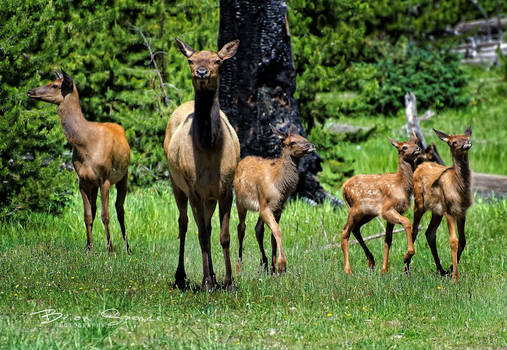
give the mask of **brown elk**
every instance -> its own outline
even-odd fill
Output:
[[[385,241],[385,248],[382,269],[382,273],[387,272],[389,251],[392,241],[393,228],[395,224],[402,224],[407,234],[408,250],[404,257],[405,263],[415,253],[412,240],[412,229],[409,219],[401,215],[409,208],[413,185],[412,179],[415,160],[421,152],[421,148],[416,143],[413,137],[408,142],[397,142],[389,138],[392,144],[398,151],[398,173],[391,173],[370,175],[357,175],[346,181],[343,186],[343,197],[349,209],[347,221],[342,231],[342,238],[341,245],[344,256],[344,269],[346,273],[351,274],[348,252],[348,242],[351,231],[363,249],[368,260],[369,267],[373,269],[375,265],[374,258],[361,236],[360,227],[379,215],[387,221]]]
[[[175,285],[183,289],[186,284],[186,275],[184,267],[184,247],[188,221],[187,214],[187,204],[189,200],[198,229],[203,265],[202,288],[213,289],[216,285],[216,279],[213,271],[210,240],[211,234],[211,220],[218,200],[220,224],[220,240],[224,254],[226,272],[225,285],[230,286],[232,282],[232,277],[229,248],[230,244],[229,223],[233,197],[232,192],[232,183],[240,155],[240,145],[236,134],[224,113],[220,110],[218,97],[219,75],[219,68],[223,61],[233,57],[239,45],[238,40],[227,43],[218,53],[207,51],[197,51],[176,38],[180,50],[188,59],[191,71],[195,95],[194,100],[183,104],[174,111],[167,125],[164,143],[164,149],[167,159],[175,199],[179,212],[179,236],[180,242],[179,261],[175,277]]]
[[[439,138],[450,146],[454,166],[447,167],[431,162],[422,163],[414,173],[414,219],[413,242],[417,239],[418,228],[422,215],[429,209],[432,213],[432,217],[425,234],[433,256],[437,270],[442,276],[450,273],[443,270],[436,248],[436,232],[444,215],[447,221],[450,237],[450,244],[452,255],[452,264],[451,268],[453,280],[459,281],[458,264],[466,242],[464,229],[467,209],[472,205],[471,172],[469,167],[468,152],[472,145],[470,139],[472,131],[470,125],[462,135],[450,135],[434,129]],[[458,237],[456,237],[455,227],[457,223]],[[407,264],[407,270],[410,263],[410,258]]]
[[[266,270],[268,263],[263,244],[264,230],[264,223],[266,223],[272,232],[271,238],[272,252],[272,272],[276,274],[276,254],[278,249],[278,272],[284,272],[286,268],[286,257],[283,251],[281,237],[282,233],[279,225],[279,221],[288,197],[293,193],[299,180],[298,169],[300,159],[315,150],[314,145],[307,141],[304,137],[300,135],[295,125],[291,125],[289,132],[280,132],[272,127],[273,133],[281,139],[283,146],[280,158],[276,159],[266,159],[254,156],[247,156],[239,163],[234,180],[234,187],[236,195],[236,201],[239,219],[238,229],[239,249],[239,259],[242,264],[243,241],[245,233],[245,219],[248,210],[259,212],[259,217],[255,228],[256,236],[261,254],[261,262]]]
[[[57,110],[65,136],[73,148],[72,161],[75,170],[78,176],[80,193],[82,197],[84,209],[84,218],[87,236],[86,248],[91,251],[92,243],[92,229],[96,211],[97,192],[100,187],[102,207],[102,220],[105,227],[108,251],[112,252],[113,248],[110,237],[109,222],[109,191],[111,185],[116,185],[117,195],[115,206],[127,252],[130,253],[124,222],[124,203],[127,191],[128,171],[128,166],[130,159],[130,150],[124,130],[120,125],[113,123],[103,123],[91,122],[85,119],[81,110],[78,92],[74,81],[66,72],[56,73],[58,79],[26,93],[30,98],[59,105]]]

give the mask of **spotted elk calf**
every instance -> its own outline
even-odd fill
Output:
[[[387,272],[389,251],[392,241],[393,228],[395,224],[402,224],[406,232],[408,248],[404,258],[406,262],[415,253],[412,240],[412,229],[409,219],[401,215],[410,207],[410,199],[413,189],[413,175],[415,160],[421,152],[421,148],[416,143],[413,137],[408,142],[398,142],[390,139],[391,143],[398,151],[398,169],[396,173],[357,175],[346,181],[343,186],[343,197],[349,209],[347,221],[342,231],[341,247],[344,255],[344,269],[347,274],[351,274],[348,252],[348,240],[352,232],[365,252],[370,268],[374,268],[375,264],[373,256],[363,240],[360,231],[360,227],[379,215],[387,221],[386,229],[384,257],[382,267],[382,273]]]

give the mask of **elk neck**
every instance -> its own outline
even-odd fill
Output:
[[[296,158],[291,155],[288,148],[283,148],[281,156],[278,160],[278,175],[275,182],[276,187],[287,196],[295,189],[299,180],[299,175],[298,170],[300,158]]]
[[[84,117],[80,105],[78,93],[75,85],[73,92],[66,95],[63,102],[59,105],[57,110],[64,133],[68,141],[75,147],[86,144],[86,141],[88,132],[89,122]]]
[[[398,159],[398,171],[397,173],[400,179],[400,182],[405,192],[411,194],[413,190],[413,176],[414,168],[415,164],[412,164],[404,160],[401,154],[399,154]]]
[[[203,150],[213,148],[221,143],[223,140],[222,130],[220,116],[220,109],[218,97],[218,89],[214,90],[199,90],[195,89],[194,107],[195,109],[192,123],[192,127],[197,138],[197,141]]]
[[[464,154],[457,155],[453,154],[453,167],[455,174],[455,182],[460,191],[464,193],[471,190],[471,172],[469,167],[468,154],[466,151]]]

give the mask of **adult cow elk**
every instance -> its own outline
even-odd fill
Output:
[[[429,209],[432,213],[432,217],[425,234],[433,256],[437,270],[442,276],[450,273],[442,268],[436,246],[436,232],[444,215],[447,220],[452,258],[452,264],[451,268],[453,280],[459,281],[458,263],[466,244],[465,229],[466,211],[472,204],[473,199],[472,195],[471,176],[468,157],[468,152],[472,145],[470,138],[472,133],[471,125],[460,135],[449,135],[438,130],[433,129],[440,139],[449,145],[452,156],[453,164],[450,168],[431,162],[423,162],[414,173],[414,221],[413,242],[417,239],[418,228],[422,215]],[[410,259],[408,259],[407,269],[409,269]],[[458,238],[456,234],[456,224],[458,231]]]
[[[187,214],[187,204],[189,200],[197,226],[202,256],[203,270],[202,288],[211,290],[217,286],[212,262],[210,238],[212,229],[211,220],[218,200],[220,223],[220,241],[223,249],[226,273],[224,286],[231,286],[232,277],[229,248],[230,244],[229,223],[233,197],[232,192],[232,184],[240,155],[240,145],[236,134],[224,113],[220,110],[218,97],[219,75],[219,66],[226,60],[234,56],[239,44],[238,40],[227,43],[218,53],[207,51],[197,51],[177,38],[178,47],[189,62],[195,94],[194,101],[184,103],[173,112],[167,125],[164,143],[164,149],[167,159],[172,187],[179,212],[179,236],[180,242],[179,261],[175,276],[175,285],[183,289],[186,284],[186,275],[184,267],[184,247],[188,221]]]
[[[296,126],[292,124],[287,132],[281,132],[271,127],[274,134],[282,140],[282,151],[279,159],[266,159],[254,156],[249,156],[240,161],[234,180],[234,185],[239,221],[238,228],[239,250],[239,259],[242,264],[243,241],[245,233],[245,219],[248,210],[259,212],[259,217],[255,228],[256,236],[261,254],[261,263],[267,269],[267,258],[263,247],[264,223],[268,225],[272,233],[271,237],[272,253],[272,272],[276,274],[276,254],[278,249],[278,272],[284,272],[286,268],[286,259],[282,246],[282,233],[279,225],[279,221],[286,202],[298,184],[299,178],[298,170],[300,159],[314,151],[316,147],[299,134]]]
[[[389,138],[392,144],[398,151],[398,171],[394,173],[379,174],[357,175],[346,181],[343,186],[343,197],[349,209],[348,217],[342,232],[341,246],[344,256],[344,269],[346,273],[351,274],[348,252],[348,242],[351,231],[363,249],[368,260],[369,267],[374,268],[375,264],[373,256],[363,240],[360,231],[360,227],[379,215],[387,221],[385,241],[385,248],[382,269],[382,273],[386,273],[388,269],[388,260],[389,252],[392,241],[393,228],[395,224],[402,224],[406,232],[408,248],[404,258],[405,262],[415,253],[412,240],[412,229],[409,219],[401,215],[410,207],[410,199],[413,189],[413,173],[417,156],[421,153],[421,149],[412,137],[408,142],[398,142]]]
[[[128,166],[130,159],[130,150],[124,130],[120,125],[113,123],[105,123],[91,122],[85,119],[81,110],[78,92],[74,81],[65,71],[61,73],[56,72],[57,80],[42,86],[28,91],[28,96],[33,99],[59,105],[57,110],[64,133],[73,150],[72,157],[72,162],[77,175],[84,208],[84,218],[87,236],[86,250],[91,250],[92,244],[92,229],[96,211],[97,192],[100,187],[102,207],[102,220],[105,227],[108,251],[113,252],[113,246],[110,238],[109,221],[109,192],[111,185],[116,185],[117,195],[115,206],[127,252],[130,253],[124,222],[124,203],[127,191],[128,171]]]

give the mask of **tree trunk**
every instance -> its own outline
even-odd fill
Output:
[[[236,56],[224,62],[220,72],[220,106],[237,132],[241,145],[241,156],[255,155],[270,158],[279,157],[280,151],[277,138],[273,137],[269,124],[282,130],[288,128],[291,123],[296,125],[303,136],[307,136],[302,127],[297,104],[293,96],[296,85],[296,74],[293,60],[287,16],[287,6],[285,1],[275,0],[220,0],[220,24],[218,42],[219,49],[228,42],[237,39],[241,40]],[[299,168],[300,178],[296,194],[319,203],[328,198],[335,204],[339,204],[338,200],[324,191],[315,175],[322,170],[320,163],[323,159],[315,153],[302,159]]]

